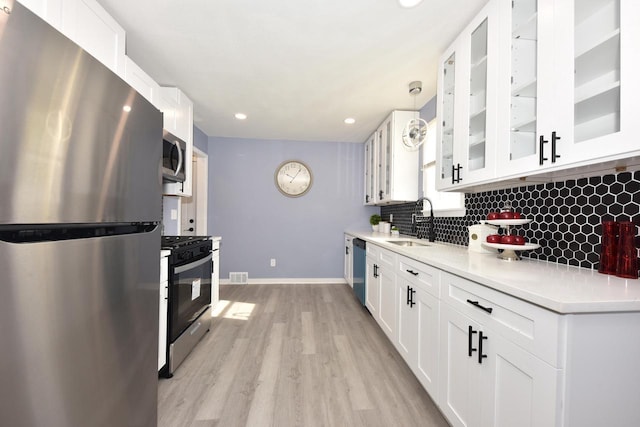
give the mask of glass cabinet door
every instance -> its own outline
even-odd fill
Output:
[[[614,156],[639,150],[635,125],[638,116],[636,102],[640,93],[640,61],[637,53],[640,40],[640,27],[637,22],[640,11],[640,3],[636,0],[574,0],[574,7],[570,19],[574,29],[568,37],[573,38],[573,54],[568,65],[574,70],[571,90],[573,127],[568,134],[568,141],[559,141],[557,151],[562,155],[566,154],[576,161]]]
[[[509,135],[509,160],[511,161],[530,156],[535,156],[537,152],[536,146],[537,122],[537,56],[538,46],[537,39],[538,27],[537,0],[513,0],[511,10],[511,31],[510,35],[511,53],[511,61]]]
[[[444,62],[442,65],[441,77],[442,81],[442,102],[441,100],[442,111],[440,147],[440,178],[446,183],[451,183],[454,165],[454,123],[455,91],[455,82],[456,54],[454,51]]]
[[[370,205],[375,204],[376,198],[375,191],[377,166],[376,161],[376,144],[377,132],[373,132],[375,133],[369,138],[365,144],[365,204]]]
[[[484,168],[486,164],[486,156],[487,108],[487,70],[488,48],[487,44],[488,28],[488,19],[484,19],[480,25],[471,33],[470,60],[470,68],[469,115],[469,127],[468,131],[469,138],[467,146],[468,150],[468,168],[469,172]]]
[[[501,53],[509,59],[510,71],[508,75],[501,71],[502,85],[507,88],[500,95],[501,117],[509,117],[509,125],[500,124],[501,143],[498,155],[501,166],[500,177],[522,176],[553,168],[563,168],[579,162],[595,163],[602,160],[622,157],[639,149],[632,126],[637,119],[635,100],[640,93],[640,61],[636,60],[640,28],[635,22],[640,14],[640,3],[636,0],[514,0],[502,3],[503,11],[509,25],[501,35],[501,40],[509,35],[509,45],[501,45]]]
[[[584,141],[620,131],[620,5],[619,0],[606,0],[597,2],[581,0],[575,0],[574,57],[575,80],[574,85],[574,141],[578,144]]]

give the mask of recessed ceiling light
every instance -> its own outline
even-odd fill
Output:
[[[346,118],[345,120],[344,118],[344,123],[349,124],[353,124],[355,123],[355,119],[353,118]]]
[[[128,113],[129,112],[131,111],[131,106],[128,105],[124,105],[123,107],[123,111]]]
[[[235,116],[236,119],[241,120],[245,120],[247,117],[247,115],[243,113],[236,113]]]
[[[404,8],[411,8],[417,6],[423,0],[398,0],[400,6]]]

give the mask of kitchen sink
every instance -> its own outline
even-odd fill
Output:
[[[389,240],[386,242],[393,244],[404,247],[426,247],[431,245],[425,243],[414,241],[416,240]]]

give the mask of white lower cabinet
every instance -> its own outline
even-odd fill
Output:
[[[560,411],[557,402],[561,370],[551,365],[559,363],[557,349],[560,338],[560,316],[462,278],[446,273],[442,273],[442,290],[440,347],[441,373],[439,394],[440,408],[453,426],[556,426]]]
[[[640,407],[637,396],[640,372],[637,366],[640,356],[640,312],[560,314],[412,259],[373,244],[367,244],[367,307],[425,389],[452,426],[478,427],[561,427],[640,426]]]
[[[526,351],[446,304],[441,305],[441,347],[442,375],[440,379],[440,408],[453,426],[555,426],[558,412],[556,407],[559,371]]]
[[[415,363],[417,364],[412,369],[420,382],[426,390],[436,402],[438,399],[439,367],[440,301],[435,297],[419,287],[416,288],[415,299],[418,317],[417,357]]]
[[[220,280],[219,273],[220,247],[220,240],[212,240],[212,274],[211,305],[214,309],[220,300],[219,295]]]
[[[368,243],[366,249],[366,254],[365,303],[366,308],[367,308],[376,321],[379,321],[380,297],[380,283],[378,273],[378,266],[377,264],[378,248]]]
[[[351,235],[345,234],[344,239],[345,244],[344,261],[344,277],[347,282],[352,289],[353,287],[353,238]]]
[[[370,244],[368,244],[366,250],[367,253],[366,258],[366,295],[365,299],[367,308],[378,323],[387,336],[393,341],[395,340],[396,328],[396,302],[395,291],[396,293],[395,263],[396,255],[392,252]]]
[[[158,370],[160,370],[166,363],[167,336],[168,320],[168,259],[169,251],[165,251],[161,256],[160,269],[159,302],[159,329],[158,352]]]
[[[378,267],[377,271],[378,275],[380,290],[380,300],[379,323],[382,329],[391,341],[395,341],[396,331],[396,315],[397,311],[396,292],[395,254],[389,251],[381,250],[379,254]]]
[[[399,255],[397,267],[397,304],[398,308],[397,337],[394,344],[425,389],[437,401],[438,387],[438,362],[440,302],[438,298],[440,286],[440,271]]]
[[[476,366],[477,362],[477,333],[480,327],[469,318],[452,309],[444,303],[441,308],[441,333],[440,358],[442,365],[439,394],[440,398],[439,406],[446,417],[453,426],[471,426],[479,423],[481,411],[481,397],[486,391],[481,388],[482,381],[481,376],[482,370]],[[472,339],[475,343],[472,347]]]

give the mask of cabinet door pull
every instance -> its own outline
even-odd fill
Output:
[[[551,159],[552,163],[555,163],[556,159],[561,157],[562,156],[556,154],[556,142],[561,139],[556,133],[554,130],[552,133],[552,140],[551,151],[552,149]]]
[[[345,246],[345,255],[349,255],[349,250],[348,246]]]
[[[381,201],[384,197],[383,196],[384,193],[383,190],[380,190],[379,193],[379,198]]]
[[[458,183],[462,181],[462,178],[460,176],[460,170],[464,168],[459,164],[458,163],[457,172],[457,178],[456,182]]]
[[[469,299],[467,299],[467,302],[491,314],[493,309],[490,307],[485,307],[481,305],[478,301],[473,301]]]
[[[415,305],[414,296],[416,292],[412,287],[410,290],[411,295],[410,302],[410,307],[413,307]]]
[[[366,195],[365,200],[366,203],[369,203],[369,197],[370,199],[369,195]]]
[[[410,305],[411,301],[411,293],[410,289],[411,289],[409,285],[407,285],[407,299],[406,304],[409,305]]]
[[[456,181],[455,180],[455,171],[456,169],[454,165],[452,163],[451,170],[452,170],[451,175],[451,182],[453,185]]]
[[[373,277],[376,278],[378,277],[377,270],[378,267],[375,263],[373,266]]]
[[[548,143],[548,140],[545,140],[543,135],[540,135],[539,140],[539,164],[543,166],[544,161],[548,160],[548,158],[544,157],[544,144]]]
[[[419,273],[412,270],[407,269],[406,271],[414,276],[418,276]]]
[[[475,334],[478,332],[473,330],[472,326],[468,326],[468,357],[472,357],[473,352],[478,350],[473,348],[473,334]]]
[[[487,354],[483,354],[483,341],[488,339],[488,337],[484,335],[482,331],[480,331],[479,334],[479,340],[478,359],[478,363],[482,365],[482,359],[487,358]]]

